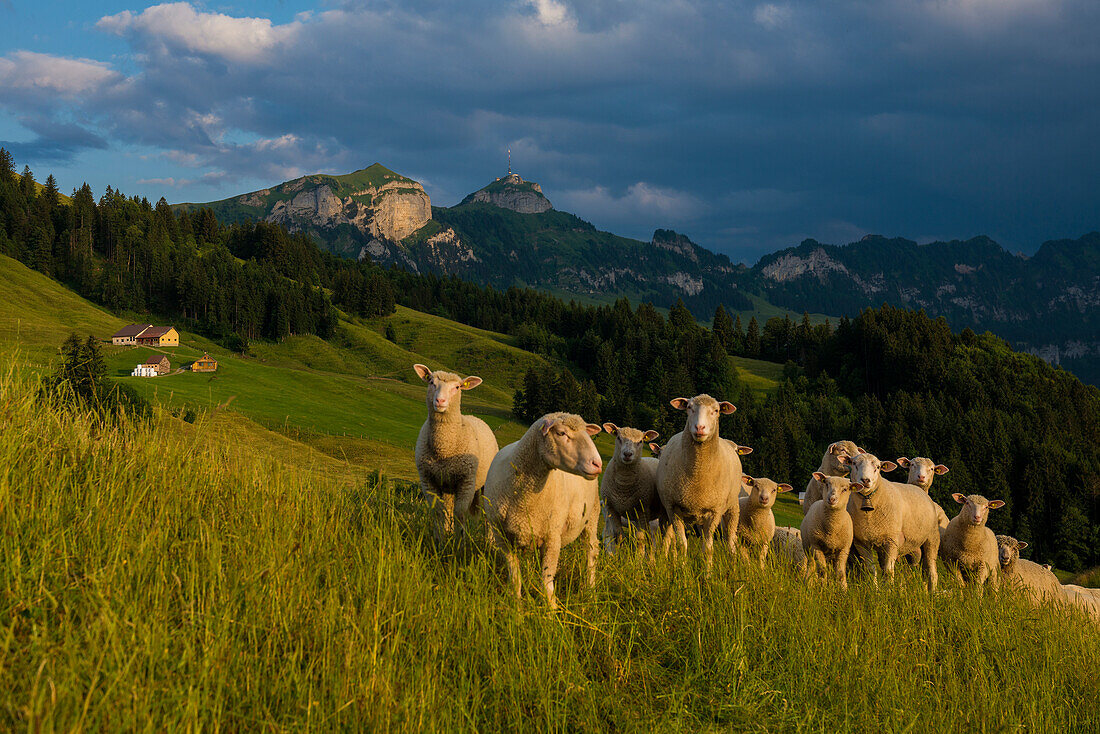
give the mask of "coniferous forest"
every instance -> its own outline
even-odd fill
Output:
[[[379,267],[323,254],[309,238],[268,223],[221,225],[209,209],[176,214],[163,198],[155,204],[108,188],[97,200],[87,184],[64,198],[51,175],[40,185],[29,168],[17,173],[10,155],[0,148],[0,251],[65,284],[85,297],[112,310],[164,317],[242,352],[254,340],[279,340],[298,333],[330,338],[341,328],[337,308],[352,317],[373,318],[392,314],[395,303],[513,336],[517,346],[545,356],[549,366],[528,372],[515,394],[514,413],[527,421],[551,409],[573,410],[590,419],[659,430],[662,443],[681,428],[682,417],[667,407],[669,398],[705,392],[735,403],[739,410],[721,423],[723,435],[754,447],[753,472],[802,487],[829,442],[848,437],[882,458],[921,455],[950,466],[951,474],[931,490],[944,507],[951,492],[978,493],[1007,501],[1007,510],[992,516],[989,526],[1032,544],[1033,557],[1072,571],[1100,563],[1100,391],[1032,356],[1015,352],[992,334],[955,333],[944,319],[884,305],[833,325],[781,318],[743,324],[719,306],[714,314],[692,314],[680,303],[664,314],[648,304],[582,305],[529,289],[498,290],[455,279]],[[784,363],[781,388],[766,396],[741,383],[728,355]],[[695,316],[714,316],[710,330],[699,325]]]

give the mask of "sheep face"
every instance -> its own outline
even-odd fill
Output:
[[[779,484],[768,478],[754,478],[748,475],[742,475],[742,482],[750,491],[750,502],[764,508],[772,507],[779,493],[791,491],[793,487],[787,483]]]
[[[905,457],[899,457],[897,461],[898,465],[909,470],[907,483],[919,486],[927,491],[929,490],[935,475],[941,475],[950,471],[944,464],[935,464],[931,459],[924,457],[917,457],[911,460]]]
[[[690,399],[684,398],[676,398],[669,402],[672,407],[687,413],[684,431],[697,443],[705,442],[718,434],[720,416],[724,414],[731,414],[736,411],[736,406],[726,401],[718,401],[706,394],[702,394]]]
[[[1019,558],[1019,550],[1028,545],[1026,543],[1018,541],[1010,536],[1004,535],[997,535],[999,563],[1003,567],[1010,565],[1013,561]]]
[[[553,413],[543,417],[540,426],[542,439],[539,444],[539,451],[546,464],[553,468],[590,479],[595,479],[603,469],[602,460],[591,437],[600,432],[602,427],[594,424],[587,424],[578,416],[565,413]]]
[[[837,458],[842,455],[849,457],[853,457],[865,452],[852,441],[843,440],[830,444],[823,457],[824,473],[829,475],[838,476],[846,474],[848,470],[848,466],[843,463]]]
[[[850,493],[853,489],[852,483],[846,477],[829,476],[819,472],[814,472],[813,477],[825,485],[822,498],[830,509],[843,508],[847,506]]]
[[[852,458],[842,455],[837,457],[842,464],[847,463],[851,468],[850,477],[852,488],[859,496],[859,509],[868,512],[875,510],[875,495],[878,491],[882,471],[888,472],[896,468],[896,464],[891,461],[882,462],[870,453],[862,453]]]
[[[433,372],[423,364],[414,364],[414,369],[421,378],[427,383],[426,402],[429,413],[445,413],[453,406],[459,408],[461,399],[461,391],[475,388],[482,383],[482,378],[475,376],[471,376],[464,379],[453,373],[442,371]]]
[[[621,428],[612,423],[604,423],[602,429],[616,437],[616,441],[614,457],[621,465],[630,466],[636,464],[642,456],[646,444],[655,440],[660,435],[655,431],[651,430],[644,432],[637,429],[625,427]]]
[[[979,527],[984,526],[988,518],[988,511],[1002,507],[1005,503],[1000,500],[989,501],[985,497],[978,495],[965,496],[960,493],[954,493],[953,498],[963,506],[959,514],[964,521]]]

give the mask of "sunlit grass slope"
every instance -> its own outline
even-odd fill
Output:
[[[552,614],[537,595],[509,598],[476,523],[471,541],[438,551],[431,542],[426,509],[409,488],[376,477],[348,483],[251,453],[246,442],[222,441],[208,422],[189,427],[161,414],[148,424],[101,423],[46,398],[25,374],[0,376],[0,604],[0,730],[443,731],[952,731],[1095,731],[1100,724],[1100,633],[1079,618],[1028,609],[1009,599],[980,599],[949,591],[929,599],[906,568],[896,586],[808,587],[780,569],[739,568],[720,553],[710,579],[701,575],[696,551],[683,567],[651,566],[624,549],[617,557],[600,555],[596,589],[584,588],[580,547],[565,549],[558,587],[564,610]],[[529,561],[525,579],[537,578]]]

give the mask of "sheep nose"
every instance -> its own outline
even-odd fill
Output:
[[[624,459],[629,460],[633,458],[634,454],[632,451],[624,451],[623,454]]]

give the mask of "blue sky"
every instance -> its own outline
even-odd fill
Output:
[[[1100,43],[1100,3],[1092,0],[796,0],[762,2],[674,0],[516,0],[512,2],[187,2],[146,5],[118,2],[53,3],[0,0],[0,143],[42,177],[53,171],[64,191],[86,182],[174,202],[215,200],[313,172],[348,172],[377,161],[423,182],[435,204],[450,205],[502,173],[509,146],[517,172],[540,183],[554,205],[618,233],[647,239],[656,227],[674,228],[706,246],[751,264],[760,254],[810,238],[842,244],[872,232],[926,241],[988,234],[1012,249],[1032,251],[1043,241],[1100,229]]]

